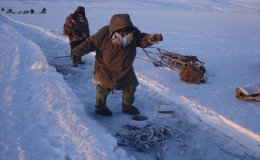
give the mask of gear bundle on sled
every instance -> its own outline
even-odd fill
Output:
[[[204,77],[204,72],[205,74],[206,70],[204,66],[205,62],[198,60],[196,56],[184,56],[180,54],[174,52],[170,52],[156,47],[149,47],[144,49],[143,50],[145,54],[146,54],[148,58],[152,60],[154,65],[157,66],[166,66],[172,69],[176,70],[181,73],[180,74],[181,80],[187,83],[195,84],[199,84],[206,81],[206,77]],[[160,57],[159,58],[159,59],[154,58],[154,56]]]

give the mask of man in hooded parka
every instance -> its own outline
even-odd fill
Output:
[[[147,47],[157,43],[162,40],[162,36],[159,34],[151,34],[141,33],[138,28],[133,25],[128,14],[117,14],[112,16],[111,20],[109,25],[102,28],[95,34],[86,39],[86,41],[82,43],[74,49],[72,51],[72,58],[76,59],[80,57],[89,52],[96,51],[94,72],[94,76],[93,81],[97,83],[96,92],[96,100],[95,109],[96,113],[100,114],[104,116],[111,116],[112,112],[107,108],[106,103],[107,95],[113,90],[123,90],[122,103],[122,112],[135,115],[140,113],[136,107],[132,105],[134,101],[134,95],[136,88],[139,84],[133,68],[133,63],[136,56],[136,47]]]
[[[66,19],[63,30],[63,34],[66,35],[69,40],[71,50],[86,40],[90,35],[89,26],[88,21],[85,15],[85,8],[81,6],[79,6],[75,11],[74,13],[69,15]],[[81,57],[78,57],[78,59],[73,59],[73,66],[77,67],[77,64],[85,64],[85,62],[81,60]]]
[[[46,8],[43,8],[41,12],[39,13],[42,14],[46,14]]]

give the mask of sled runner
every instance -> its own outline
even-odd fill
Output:
[[[144,49],[143,50],[145,54],[146,54],[148,58],[152,60],[154,65],[157,67],[158,66],[166,66],[179,72],[180,72],[180,74],[181,80],[187,83],[196,84],[200,84],[201,82],[205,82],[206,78],[205,79],[204,74],[206,71],[204,67],[205,62],[198,60],[196,56],[184,56],[180,54],[173,52],[166,51],[166,50],[155,47],[149,47]],[[154,58],[155,55],[158,58]]]

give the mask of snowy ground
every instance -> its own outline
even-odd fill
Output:
[[[1,50],[0,71],[0,158],[5,160],[14,159],[70,159],[74,160],[93,159],[154,159],[159,152],[163,159],[222,159],[260,159],[260,107],[259,102],[248,102],[237,100],[234,93],[235,88],[253,84],[259,84],[260,76],[260,22],[260,3],[255,1],[234,1],[214,0],[183,1],[179,0],[147,1],[64,1],[1,1],[1,7],[10,8],[14,11],[35,9],[38,13],[43,7],[47,8],[47,15],[34,14],[24,15],[0,13],[0,46]],[[145,121],[139,122],[132,120],[132,116],[121,114],[121,92],[117,91],[108,97],[108,106],[114,113],[113,117],[102,117],[94,113],[96,85],[91,82],[94,62],[94,53],[84,56],[86,64],[73,69],[69,58],[50,60],[49,57],[68,55],[70,49],[65,37],[61,35],[63,24],[67,15],[75,10],[78,5],[84,6],[89,20],[91,34],[95,33],[101,27],[108,24],[112,15],[116,13],[129,13],[133,22],[141,31],[149,33],[163,33],[164,41],[156,46],[167,50],[189,55],[194,55],[206,62],[208,83],[199,85],[192,85],[181,82],[178,73],[167,68],[156,68],[150,64],[137,59],[134,65],[140,84],[137,89],[135,105],[139,108],[142,114],[149,118]],[[161,124],[165,123],[185,131],[185,137],[177,140],[173,136],[167,140],[167,150],[152,149],[143,153],[129,147],[118,146],[115,135],[125,124],[144,126],[149,123]],[[176,111],[173,115],[161,115],[155,112],[157,105]],[[65,76],[56,72],[55,65],[60,65],[70,68],[71,74]],[[138,49],[138,58],[146,58],[141,49]]]

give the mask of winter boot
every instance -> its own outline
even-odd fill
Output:
[[[106,116],[112,116],[112,112],[107,108],[106,103],[107,96],[110,92],[111,90],[106,88],[101,85],[98,84],[96,88],[96,99],[95,112],[101,115]]]
[[[85,62],[81,60],[81,58],[79,58],[79,60],[76,62],[79,64],[85,64]]]
[[[132,105],[128,105],[128,106],[123,105],[123,109],[122,112],[124,113],[133,114],[131,115],[136,115],[140,113],[140,112],[136,107]]]
[[[78,66],[77,62],[73,62],[72,65],[73,67],[77,67]]]
[[[96,107],[95,111],[96,113],[101,115],[104,116],[112,116],[112,112],[106,107],[108,106],[94,106]]]
[[[140,112],[136,107],[132,105],[134,101],[135,97],[134,94],[136,90],[134,87],[133,89],[131,89],[123,90],[122,103],[122,108],[123,106],[122,112],[125,113],[136,115],[140,113]]]
[[[80,60],[81,61],[77,61],[78,64],[85,64],[85,62]]]

